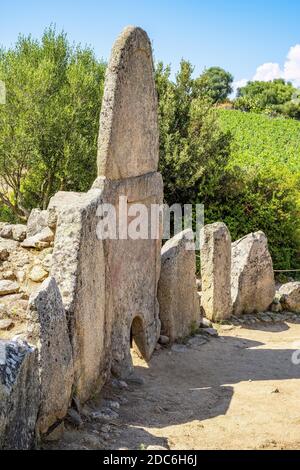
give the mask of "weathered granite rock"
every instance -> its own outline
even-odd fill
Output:
[[[215,223],[213,224],[204,226],[201,232],[201,247],[200,251],[201,261],[201,272],[202,288],[201,305],[204,310],[206,317],[213,321],[219,321],[230,317],[232,312],[231,287],[231,239],[229,231],[224,223]]]
[[[41,210],[36,208],[31,211],[27,223],[27,238],[32,237],[43,230],[44,228],[48,227],[48,219],[49,215],[47,210]]]
[[[267,238],[263,232],[256,232],[248,235],[237,241],[232,244],[232,260],[231,283],[231,288],[233,304],[233,314],[238,315],[256,312],[261,312],[266,311],[274,299],[275,291],[275,284],[272,260],[268,249]]]
[[[114,44],[106,74],[105,87],[100,119],[100,125],[98,159],[98,175],[113,180],[119,180],[157,171],[158,161],[158,134],[157,101],[154,78],[151,42],[144,30],[129,25],[122,33]]]
[[[73,381],[73,366],[72,351],[68,333],[66,314],[63,305],[60,293],[54,278],[48,278],[41,286],[37,293],[30,297],[27,318],[28,316],[28,340],[37,347],[39,354],[39,369],[41,393],[41,403],[37,427],[38,433],[45,434],[51,426],[59,420],[63,419],[67,413],[70,400]]]
[[[54,239],[54,233],[49,227],[45,227],[39,232],[33,236],[31,236],[25,239],[20,245],[24,248],[46,248]]]
[[[26,237],[27,231],[27,226],[22,224],[17,224],[12,226],[12,238],[16,241],[22,242]]]
[[[4,225],[0,233],[0,237],[7,239],[13,238],[12,237],[12,233],[13,225],[11,224],[6,224],[8,225]]]
[[[190,334],[194,326],[199,326],[200,322],[200,313],[199,302],[197,297],[196,278],[195,273],[196,269],[195,262],[195,250],[186,248],[194,246],[192,230],[188,229],[178,234],[164,245],[162,249],[161,256],[162,265],[158,288],[158,298],[160,310],[160,317],[162,324],[162,331],[169,337],[171,341],[182,338]]]
[[[3,330],[1,331],[5,330],[8,330],[14,326],[14,324],[12,320],[10,319],[2,319],[4,320],[0,320],[0,331]]]
[[[300,282],[291,282],[281,286],[279,290],[280,300],[280,302],[282,306],[285,310],[293,312],[300,313]]]
[[[70,337],[72,345],[74,365],[74,380],[76,393],[81,402],[84,402],[103,385],[106,379],[110,363],[111,327],[112,319],[105,315],[106,308],[105,295],[106,288],[105,275],[105,261],[103,244],[96,236],[97,219],[96,214],[97,208],[101,201],[101,191],[96,190],[85,194],[75,195],[71,198],[69,193],[57,193],[51,200],[49,204],[56,208],[58,215],[57,228],[50,274],[55,278],[61,293],[68,320]]]
[[[0,296],[2,296],[12,294],[19,292],[19,284],[16,282],[8,280],[1,280],[0,283]]]
[[[0,341],[0,449],[28,450],[34,445],[35,430],[35,426],[38,413],[40,395],[39,394],[38,364],[37,351],[21,341],[15,342]]]
[[[30,281],[31,280],[35,282],[41,282],[47,278],[49,273],[49,271],[46,271],[42,266],[36,265],[34,265],[29,274]]]
[[[0,261],[6,261],[9,257],[11,253],[17,250],[18,246],[18,242],[13,240],[3,239],[5,238],[0,238]]]

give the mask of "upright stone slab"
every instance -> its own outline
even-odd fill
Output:
[[[231,239],[229,231],[224,223],[215,223],[210,225],[206,225],[201,232],[201,247],[200,251],[201,261],[201,267],[202,289],[201,304],[204,310],[206,317],[213,321],[217,321],[229,318],[232,312],[231,289]]]
[[[38,363],[37,350],[28,346],[26,343],[0,340],[0,449],[13,450],[26,450],[33,447],[35,439],[35,428],[40,401],[38,370]]]
[[[57,212],[57,226],[53,256],[52,274],[57,281],[68,317],[73,353],[75,374],[74,389],[81,401],[85,401],[104,384],[111,370],[117,375],[124,376],[130,372],[132,365],[130,351],[131,339],[135,342],[144,358],[149,359],[155,347],[160,331],[157,296],[157,284],[159,280],[161,239],[112,239],[102,240],[97,237],[97,228],[100,218],[96,213],[100,205],[109,203],[117,210],[116,221],[118,225],[120,197],[126,197],[129,209],[136,203],[143,204],[149,216],[151,204],[163,204],[163,187],[161,175],[157,173],[158,149],[157,103],[154,80],[152,55],[150,42],[145,32],[139,28],[130,27],[125,29],[114,45],[110,62],[107,70],[100,122],[98,160],[98,177],[88,194],[59,193],[51,200],[49,208]],[[127,213],[126,219],[129,223],[134,218]]]
[[[113,48],[106,76],[103,102],[100,121],[98,156],[98,180],[94,183],[94,187],[103,187],[103,178],[106,182],[103,201],[119,208],[120,196],[127,197],[129,206],[142,203],[147,212],[149,222],[147,230],[150,234],[150,226],[151,204],[163,204],[163,185],[161,176],[157,171],[159,155],[159,139],[157,105],[151,43],[146,33],[140,28],[130,26],[125,29],[117,40]],[[112,333],[112,371],[118,375],[125,375],[131,370],[130,342],[133,337],[143,357],[149,359],[155,347],[160,331],[157,296],[157,287],[160,270],[160,260],[161,238],[156,239],[146,239],[108,240],[105,244],[107,256],[106,261],[107,300],[110,318],[114,318]],[[133,218],[128,215],[127,223]],[[117,215],[117,223],[121,222]]]
[[[98,174],[112,180],[116,180],[143,175],[157,170],[159,152],[158,151],[159,141],[158,137],[157,102],[153,70],[152,50],[150,41],[146,33],[140,28],[129,26],[122,33],[114,44],[106,74],[105,86],[100,121],[100,127],[98,153]]]
[[[233,314],[238,315],[266,311],[269,307],[273,300],[275,295],[275,284],[272,260],[268,247],[267,239],[264,233],[260,232],[252,233],[233,243],[232,246],[232,258],[231,287],[233,306]]]
[[[195,249],[189,249],[194,245],[193,240],[193,231],[189,229],[180,233],[166,243],[162,248],[161,257],[162,263],[158,291],[158,296],[160,311],[160,317],[162,324],[162,333],[169,336],[171,341],[186,337],[191,334],[193,328],[199,326],[200,322],[200,307],[197,295],[195,269]]]
[[[37,430],[40,435],[45,434],[51,426],[58,421],[63,419],[67,413],[70,402],[73,380],[73,365],[71,344],[69,339],[66,315],[61,296],[54,278],[50,276],[41,286],[38,291],[30,297],[28,309],[28,340],[36,346],[39,352],[39,372],[41,395],[41,402],[37,426]]]

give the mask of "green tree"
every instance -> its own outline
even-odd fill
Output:
[[[297,115],[297,107],[294,103],[294,98],[298,93],[297,89],[289,82],[286,82],[282,79],[274,79],[276,80],[266,82],[262,81],[251,81],[244,87],[238,89],[237,96],[234,104],[236,109],[239,109],[244,111],[265,112],[270,114],[275,113],[284,114],[292,116],[293,111]]]
[[[160,159],[159,168],[163,176],[165,189],[165,198],[168,204],[179,203],[190,203],[195,202],[198,196],[213,191],[227,162],[229,154],[230,135],[220,130],[212,101],[209,97],[204,97],[199,91],[197,81],[192,78],[193,69],[190,63],[186,61],[182,61],[174,82],[170,78],[170,67],[164,67],[162,63],[158,64],[156,70],[156,83],[159,101],[160,149]]]
[[[198,89],[198,93],[211,98],[214,103],[219,103],[224,102],[233,91],[232,85],[233,81],[233,77],[230,73],[219,67],[212,67],[205,70],[201,76],[196,80],[196,84]]]
[[[97,61],[91,48],[71,45],[64,33],[58,33],[51,27],[45,31],[40,43],[31,37],[20,36],[14,48],[0,51],[0,79],[6,83],[7,97],[6,105],[0,107],[0,200],[16,217],[26,218],[31,208],[35,206],[46,208],[51,197],[57,190],[69,190],[84,191],[88,189],[96,174],[96,156],[98,124],[103,88],[105,64]]]

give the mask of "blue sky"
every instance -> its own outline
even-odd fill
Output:
[[[6,47],[14,43],[19,33],[30,34],[38,38],[49,23],[55,23],[58,29],[65,29],[71,40],[91,45],[94,49],[98,57],[108,58],[111,46],[118,33],[128,24],[139,25],[147,31],[153,43],[155,58],[171,64],[175,72],[182,57],[190,60],[195,67],[195,73],[200,73],[204,67],[218,65],[230,71],[237,80],[253,78],[256,74],[257,67],[266,64],[258,77],[262,79],[279,75],[288,77],[299,72],[299,85],[300,87],[300,42],[300,0],[294,0],[172,0],[84,0],[22,0],[0,1],[0,43]],[[289,52],[297,43],[299,47],[292,54],[294,62],[289,67],[290,72],[286,74],[284,66]]]

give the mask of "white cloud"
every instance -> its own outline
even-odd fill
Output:
[[[300,87],[300,44],[296,44],[295,46],[291,47],[288,53],[285,61],[282,68],[279,63],[273,63],[271,62],[260,65],[257,69],[255,74],[251,80],[270,81],[278,78],[282,78],[288,81],[291,81],[295,87]],[[234,89],[236,93],[237,88],[244,86],[247,82],[247,80],[243,79],[238,81],[234,82]]]
[[[287,59],[284,65],[284,78],[287,80],[292,81],[295,86],[299,86],[300,88],[300,44],[298,44],[293,47],[292,46],[288,54]]]
[[[248,84],[248,79],[240,79],[242,80],[234,81],[233,84],[233,91],[234,95],[235,95],[238,89],[238,88],[242,88],[242,87],[246,86],[247,82]]]
[[[281,78],[282,76],[282,72],[278,63],[265,63],[257,68],[256,72],[253,78],[253,80],[262,81],[269,81],[273,80],[277,78]]]

